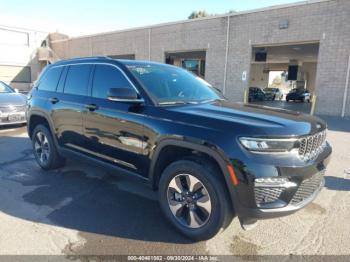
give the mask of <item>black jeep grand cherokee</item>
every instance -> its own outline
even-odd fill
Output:
[[[303,207],[315,198],[323,184],[323,175],[331,154],[331,147],[326,141],[326,124],[318,118],[290,111],[230,102],[206,82],[184,70],[173,66],[150,62],[115,60],[102,57],[94,57],[60,61],[47,67],[29,95],[27,115],[29,136],[32,140],[35,157],[39,165],[44,169],[58,168],[64,164],[64,158],[75,156],[112,169],[116,172],[139,177],[159,192],[160,205],[165,215],[176,228],[188,237],[198,240],[211,238],[222,228],[227,227],[234,216],[238,216],[243,226],[249,226],[258,219],[278,217],[289,214]]]

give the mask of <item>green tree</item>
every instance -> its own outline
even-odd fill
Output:
[[[204,17],[210,16],[209,15],[206,11],[202,10],[198,11],[193,11],[188,18],[189,19],[194,19]]]

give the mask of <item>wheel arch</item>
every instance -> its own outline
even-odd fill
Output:
[[[57,142],[53,131],[54,129],[53,124],[50,118],[46,113],[39,111],[32,111],[28,117],[27,131],[30,138],[32,137],[32,134],[34,130],[37,125],[42,123],[46,124],[54,139],[55,144]]]
[[[181,140],[171,139],[165,139],[159,142],[152,156],[152,158],[148,176],[152,187],[155,191],[157,189],[158,183],[162,172],[165,168],[158,169],[159,165],[159,161],[164,150],[169,147],[175,147],[177,148],[191,151],[208,156],[214,161],[224,177],[223,178],[227,189],[231,199],[231,203],[234,207],[234,204],[236,197],[234,197],[235,193],[234,185],[233,185],[228,168],[229,160],[224,156],[223,151],[216,146],[204,143],[200,144],[193,142]],[[176,161],[174,158],[170,163]]]

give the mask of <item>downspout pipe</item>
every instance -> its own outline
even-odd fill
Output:
[[[225,96],[226,91],[227,73],[228,56],[229,46],[229,41],[230,23],[230,15],[228,15],[227,18],[227,24],[226,41],[225,59],[224,72],[223,89],[223,93]]]
[[[350,56],[349,54],[348,63],[347,72],[345,86],[344,91],[343,102],[341,116],[343,118],[345,117],[345,113],[347,101],[348,91],[349,85],[350,69]]]

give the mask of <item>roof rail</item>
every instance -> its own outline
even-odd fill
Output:
[[[90,56],[86,57],[79,57],[66,59],[69,60],[79,60],[94,59],[111,59],[110,57],[106,56]]]
[[[90,60],[95,59],[105,59],[112,60],[112,58],[105,56],[92,56],[88,57],[80,57],[64,59],[60,60],[54,63],[57,64],[63,64],[67,62],[78,61]]]

